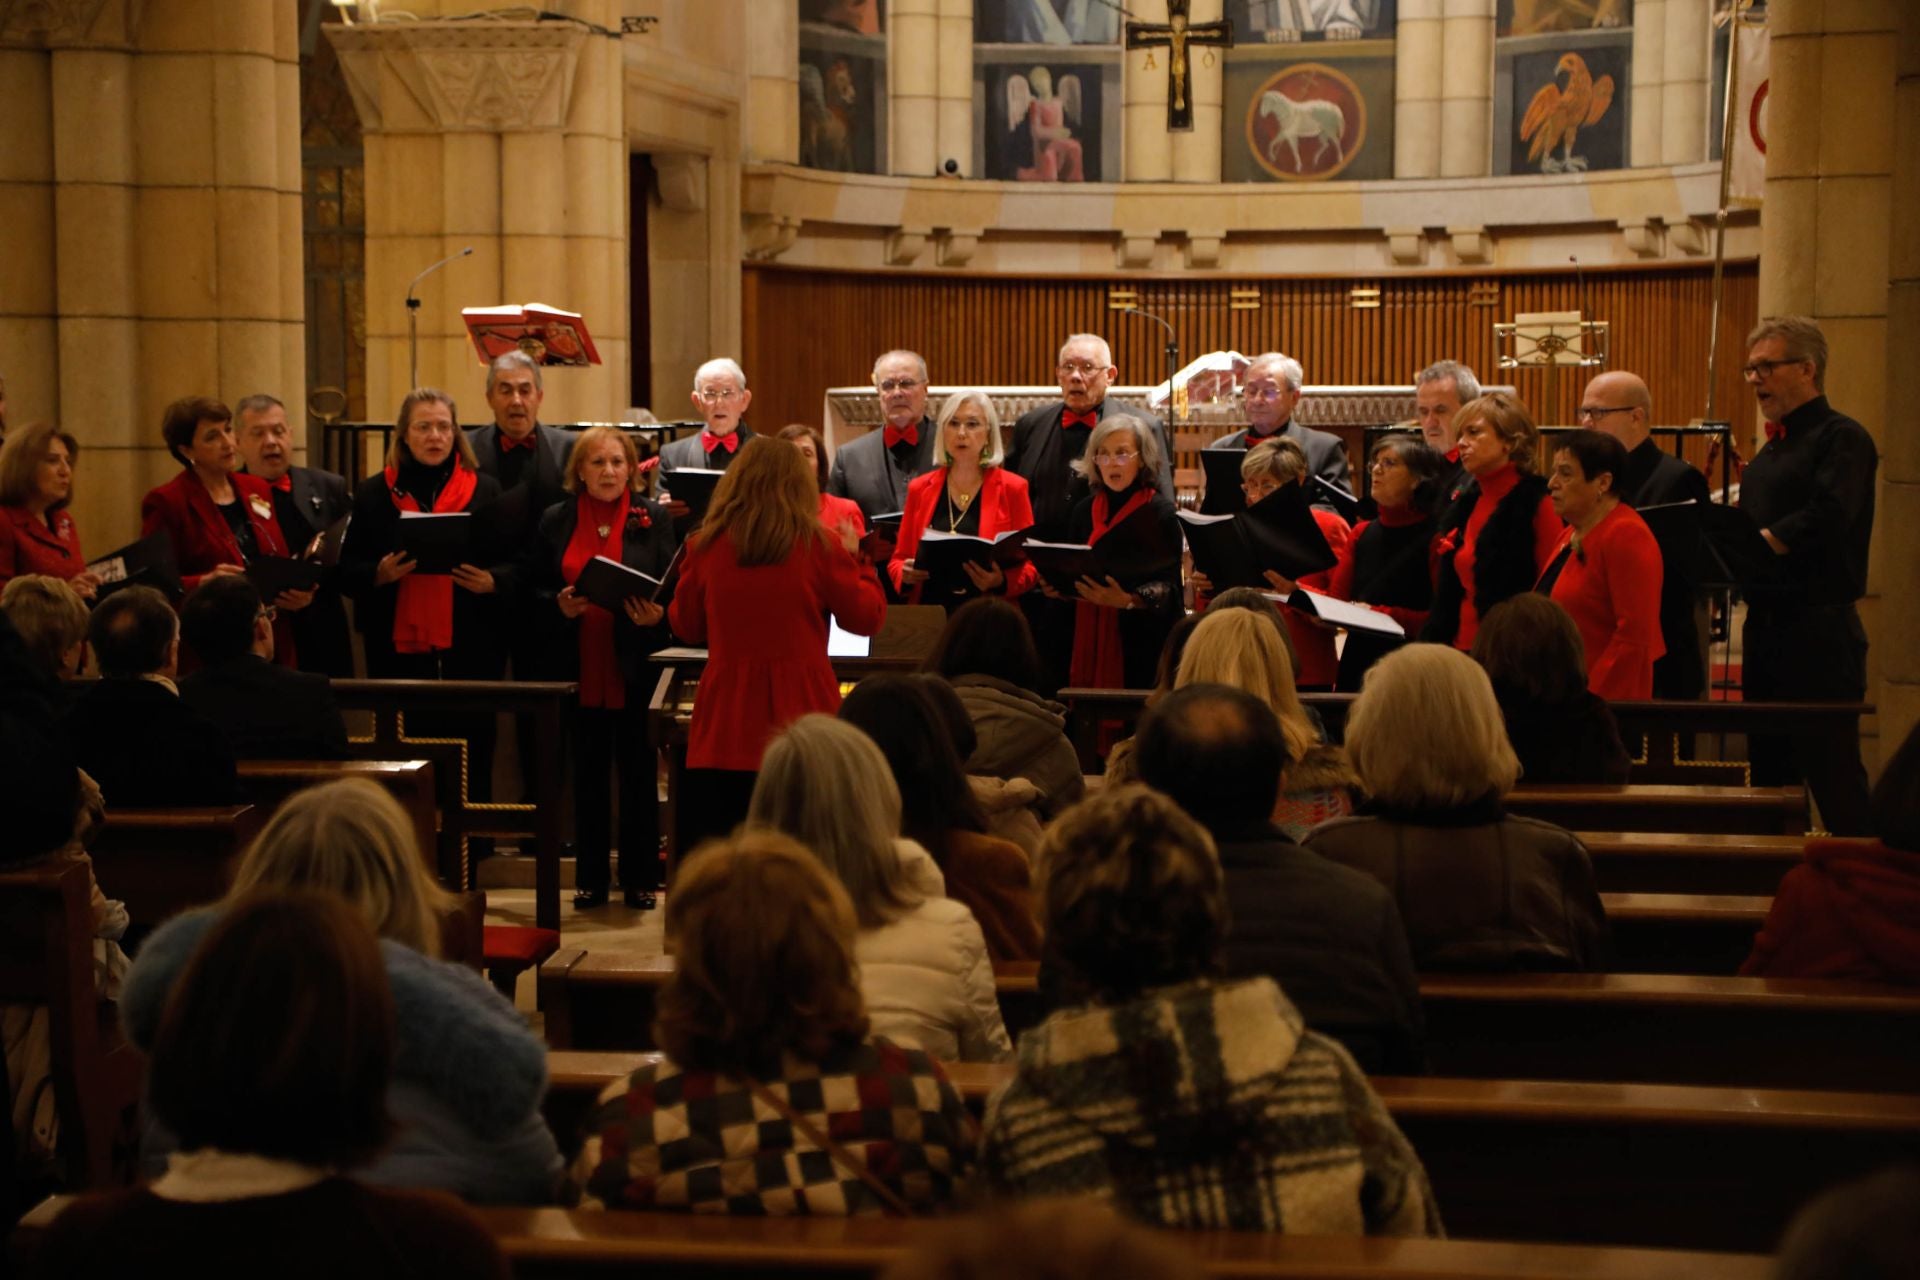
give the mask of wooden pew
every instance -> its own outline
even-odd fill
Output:
[[[1371,1084],[1422,1157],[1450,1234],[1480,1238],[1725,1249],[1770,1249],[1793,1209],[1829,1185],[1920,1154],[1920,1096],[1662,1085],[1376,1077]],[[546,1115],[564,1149],[574,1151],[600,1092],[658,1054],[552,1052]],[[1012,1076],[1011,1064],[948,1064],[945,1070],[976,1114]]]
[[[413,824],[418,848],[431,869],[436,861],[438,814],[435,798],[435,772],[432,763],[426,759],[388,760],[353,759],[333,761],[240,761],[237,771],[245,793],[265,814],[272,814],[287,798],[309,787],[346,778],[362,778],[376,783],[399,800]]]
[[[1522,785],[1505,797],[1505,805],[1511,813],[1538,818],[1576,831],[1640,831],[1686,833],[1734,833],[1802,835],[1808,828],[1805,793],[1801,787],[1750,788],[1658,785]]]
[[[1612,955],[1610,972],[1718,975],[1734,975],[1751,950],[1754,939],[1771,905],[1771,898],[1762,896],[1643,893],[1602,893],[1602,900],[1608,918]]]
[[[498,1240],[518,1280],[569,1280],[613,1274],[645,1275],[651,1280],[722,1280],[777,1275],[794,1280],[871,1280],[902,1259],[942,1224],[924,1219],[854,1218],[771,1218],[616,1211],[571,1211],[555,1208],[474,1207],[473,1211]],[[1410,1240],[1197,1231],[1177,1234],[1210,1276],[1254,1280],[1767,1280],[1773,1265],[1761,1255],[1468,1240]],[[35,1207],[22,1221],[10,1244],[16,1269],[26,1270],[44,1231],[71,1198],[54,1197]]]
[[[124,900],[136,929],[149,929],[181,910],[219,899],[229,886],[238,856],[253,839],[264,816],[257,806],[109,811],[89,850],[96,878],[108,897]]]
[[[1597,886],[1603,892],[1773,895],[1785,873],[1803,859],[1804,836],[1787,835],[1579,831],[1579,836],[1592,857]]]

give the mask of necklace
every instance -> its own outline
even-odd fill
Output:
[[[946,491],[948,513],[949,533],[957,532],[957,525],[969,507],[975,495],[971,493],[957,495],[949,486]]]
[[[604,539],[610,534],[611,524],[599,524],[596,528],[598,536]]]

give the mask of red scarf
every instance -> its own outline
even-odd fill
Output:
[[[1070,677],[1071,685],[1086,688],[1124,688],[1124,662],[1118,610],[1079,600],[1075,605],[1076,619]],[[1105,534],[1150,501],[1153,491],[1143,485],[1109,518],[1110,497],[1103,485],[1094,494],[1089,545],[1096,545]]]
[[[580,706],[618,710],[625,707],[625,691],[614,641],[615,617],[600,606],[590,605],[579,621]],[[562,577],[570,586],[596,555],[620,562],[623,549],[623,530],[630,511],[630,493],[624,491],[616,503],[603,503],[592,498],[583,490],[576,499],[576,524],[561,561]],[[598,530],[603,524],[609,531],[604,539]]]
[[[399,579],[393,634],[394,647],[398,653],[415,654],[451,649],[453,642],[453,580],[447,575],[424,575],[416,572]],[[447,481],[434,500],[431,510],[435,513],[450,513],[464,510],[477,485],[476,473],[456,463]],[[393,489],[397,481],[397,469],[390,466],[383,473],[395,506],[402,512],[422,510],[416,498]]]

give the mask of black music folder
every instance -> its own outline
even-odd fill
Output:
[[[148,585],[160,590],[171,599],[178,599],[183,592],[171,537],[163,530],[156,531],[84,566],[99,579],[95,604],[114,591],[130,585]]]
[[[1246,509],[1241,469],[1248,450],[1211,448],[1199,451],[1205,480],[1201,509],[1202,514],[1230,514]]]
[[[943,532],[930,529],[923,532],[913,558],[914,567],[929,573],[929,586],[938,591],[975,591],[962,566],[969,562],[983,566],[993,562],[1003,566],[1018,564],[1024,557],[1021,550],[1031,529],[1023,528],[1004,532],[991,538]]]
[[[1151,502],[1108,530],[1097,545],[1065,543],[1037,540],[1029,532],[1024,544],[1025,554],[1048,584],[1065,596],[1075,596],[1075,583],[1084,576],[1098,583],[1110,576],[1129,590],[1178,568],[1181,550],[1176,539],[1170,541],[1161,528],[1159,515]]]
[[[245,568],[245,575],[258,591],[264,603],[272,604],[283,591],[305,592],[317,589],[322,580],[323,566],[310,560],[273,556],[256,556]]]
[[[1196,567],[1208,577],[1216,591],[1236,586],[1266,586],[1265,570],[1275,570],[1291,580],[1333,567],[1337,558],[1320,530],[1300,486],[1288,484],[1252,506],[1230,516],[1178,512]]]
[[[653,577],[605,556],[595,556],[584,566],[573,584],[574,591],[596,605],[619,617],[624,617],[625,600],[636,598],[654,600],[665,586],[664,579]]]
[[[397,526],[396,549],[409,555],[415,562],[417,573],[446,575],[461,564],[471,562],[472,525],[474,518],[470,512],[435,513],[402,511]]]
[[[689,521],[697,523],[704,518],[720,480],[726,474],[724,470],[699,468],[682,468],[662,474],[661,483],[666,487],[671,499],[686,503],[690,511]]]
[[[1312,505],[1325,507],[1332,510],[1350,525],[1374,518],[1377,514],[1377,504],[1370,498],[1360,498],[1344,487],[1315,474],[1308,478]]]
[[[868,530],[858,544],[858,551],[875,564],[883,564],[893,557],[898,540],[903,512],[891,512],[873,516],[868,522]]]

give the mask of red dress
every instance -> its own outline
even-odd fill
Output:
[[[1034,524],[1027,479],[1000,466],[986,468],[976,502],[981,506],[977,536],[990,539],[1005,531],[1022,529]],[[901,575],[931,521],[946,484],[948,468],[940,468],[910,480],[893,559],[888,563],[888,572],[897,591],[901,589]],[[1030,563],[1005,568],[1005,596],[1014,598],[1036,585],[1039,575]],[[920,588],[916,586],[909,597],[914,603],[919,601]]]
[[[1465,652],[1470,650],[1477,631],[1479,619],[1474,602],[1474,580],[1473,569],[1479,535],[1501,501],[1513,490],[1519,479],[1519,471],[1508,462],[1491,475],[1479,478],[1480,496],[1462,534],[1461,543],[1452,563],[1463,592],[1459,613],[1459,625],[1453,641],[1453,646]],[[1565,527],[1555,510],[1550,497],[1543,495],[1534,514],[1533,525],[1536,575],[1545,572]]]
[[[1752,953],[1739,971],[1744,975],[1790,978],[1848,979],[1920,985],[1920,853],[1894,848],[1878,841],[1814,839],[1807,841],[1803,863],[1789,871],[1780,884]]]
[[[0,507],[0,588],[17,575],[39,574],[67,580],[79,574],[84,567],[76,525],[71,516],[64,508],[51,513],[51,527],[45,518],[33,514],[23,506]]]
[[[183,588],[190,593],[207,573],[221,564],[245,565],[244,557],[233,532],[205,486],[191,468],[185,468],[172,480],[147,492],[142,503],[142,537],[164,529],[171,539]],[[229,476],[236,499],[242,504],[260,554],[283,557],[290,554],[274,514],[271,485],[255,476],[236,472]],[[290,616],[283,614],[274,621],[275,662],[290,667],[297,665]]]
[[[1663,564],[1658,544],[1638,513],[1624,503],[1616,506],[1581,541],[1583,556],[1570,553],[1551,590],[1551,598],[1571,615],[1583,639],[1590,692],[1609,700],[1652,698],[1654,661],[1665,652],[1660,623]],[[1570,527],[1563,532],[1558,547],[1569,547],[1574,532]]]
[[[709,660],[697,686],[687,758],[688,767],[757,772],[766,744],[792,721],[809,712],[834,713],[840,704],[839,684],[827,655],[829,613],[844,630],[861,635],[877,634],[885,617],[885,597],[875,572],[836,544],[808,537],[780,563],[745,567],[738,564],[730,537],[723,532],[711,540],[688,545],[668,619],[674,633],[687,642],[708,647]]]

